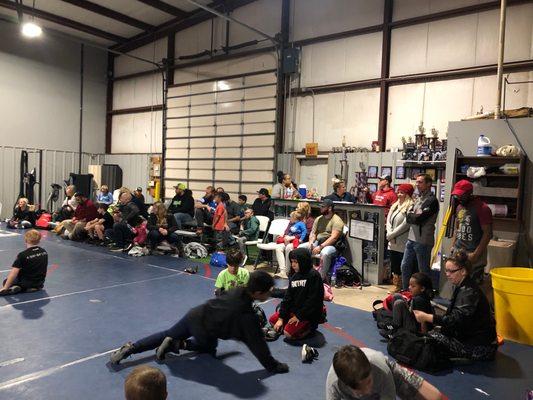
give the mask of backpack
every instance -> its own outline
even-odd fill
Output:
[[[402,299],[406,301],[410,301],[412,297],[411,291],[402,291],[398,293],[392,293],[388,295],[385,299],[381,300],[377,300],[373,302],[372,306],[374,311],[372,313],[375,320],[379,329],[390,329],[392,326],[393,316],[392,311],[394,303],[397,299]],[[378,308],[379,304],[383,307]]]
[[[388,343],[387,348],[388,354],[402,364],[420,370],[431,372],[442,370],[450,366],[450,361],[440,350],[438,345],[434,339],[427,335],[411,332],[401,329],[394,333]]]
[[[354,286],[360,283],[361,279],[360,275],[356,269],[351,265],[346,262],[343,265],[336,269],[336,286]]]
[[[226,263],[226,254],[223,252],[216,252],[212,254],[209,264],[214,267],[216,267],[225,268],[227,264]]]
[[[35,225],[37,228],[44,229],[50,229],[49,223],[51,222],[52,218],[51,214],[47,213],[42,213],[39,217],[35,223]]]

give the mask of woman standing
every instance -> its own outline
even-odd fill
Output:
[[[388,247],[394,288],[394,292],[399,292],[402,287],[401,268],[400,268],[407,239],[409,230],[409,225],[406,219],[407,210],[411,207],[413,203],[412,196],[414,189],[411,184],[400,184],[398,190],[398,200],[392,206],[387,216],[386,225],[386,238],[389,242]]]

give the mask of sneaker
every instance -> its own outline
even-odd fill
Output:
[[[269,326],[262,328],[264,334],[265,340],[269,342],[277,340],[281,335],[282,334],[275,330],[270,326]]]
[[[319,355],[318,350],[306,344],[302,345],[301,356],[302,363],[310,363],[314,360],[318,358]]]
[[[122,250],[122,252],[127,253],[134,247],[134,243],[130,243],[126,245]]]
[[[132,354],[133,354],[133,345],[131,342],[127,342],[129,343],[124,344],[121,348],[111,354],[110,358],[110,362],[113,364],[117,365],[124,359],[128,357]]]
[[[121,252],[125,249],[123,247],[117,246],[116,244],[114,245],[109,247],[109,250],[112,252]]]
[[[193,266],[195,267],[189,267],[184,270],[184,272],[191,274],[196,274],[198,271],[198,266]]]
[[[180,349],[182,346],[182,341],[173,339],[172,337],[166,337],[161,344],[156,350],[156,359],[159,361],[163,361],[165,358],[167,353],[171,352],[179,355]]]

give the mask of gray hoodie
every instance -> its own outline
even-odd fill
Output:
[[[406,219],[410,226],[408,238],[409,240],[429,246],[433,247],[434,243],[435,225],[439,210],[439,201],[432,192],[429,190],[417,198],[412,208],[408,211]]]

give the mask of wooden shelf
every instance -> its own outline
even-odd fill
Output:
[[[468,156],[457,156],[456,158],[459,163],[462,164],[466,161],[477,162],[485,164],[513,163],[520,163],[522,159],[521,157],[508,157],[490,156],[486,157]]]
[[[435,168],[442,169],[446,168],[446,161],[419,161],[407,160],[403,160],[403,166],[409,168]]]

